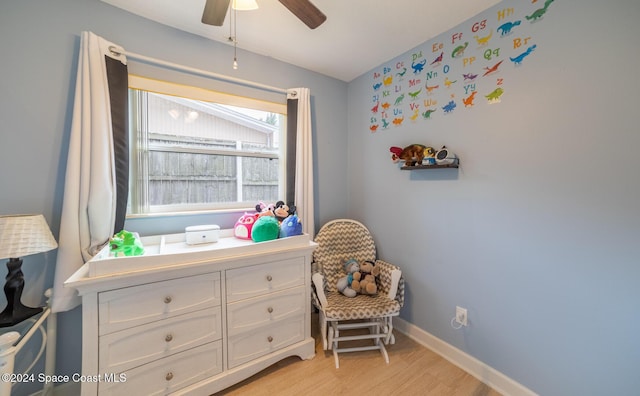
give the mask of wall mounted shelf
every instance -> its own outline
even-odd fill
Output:
[[[433,169],[454,168],[459,168],[459,160],[457,157],[454,162],[452,164],[440,165],[442,164],[428,165],[423,165],[407,166],[403,166],[399,169],[404,170],[412,170]]]

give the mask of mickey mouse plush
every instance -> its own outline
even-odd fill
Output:
[[[290,206],[284,203],[284,201],[278,201],[275,205],[273,212],[276,218],[279,222],[281,222],[289,216],[295,214],[297,208],[293,205]]]

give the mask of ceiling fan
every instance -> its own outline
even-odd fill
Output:
[[[326,16],[308,0],[279,0],[279,2],[285,6],[291,12],[310,28],[314,29],[321,25],[326,20]],[[231,0],[206,0],[202,18],[202,23],[217,26],[222,26],[226,16]]]

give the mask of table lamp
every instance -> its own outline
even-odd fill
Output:
[[[22,261],[20,257],[45,252],[56,248],[57,244],[43,215],[13,215],[11,216],[0,216],[0,259],[8,258],[7,267],[8,271],[4,288],[7,302],[7,306],[0,314],[0,327],[7,327],[12,326],[43,311],[42,307],[33,308],[24,306],[21,301],[22,292],[24,287],[24,276],[21,269]]]

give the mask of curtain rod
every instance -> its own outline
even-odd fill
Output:
[[[187,72],[201,75],[225,81],[248,86],[268,91],[287,94],[288,91],[285,89],[262,84],[229,76],[190,67],[154,58],[149,57],[135,53],[120,50],[114,46],[108,46],[109,51],[115,55],[122,55],[145,62],[154,64]]]

